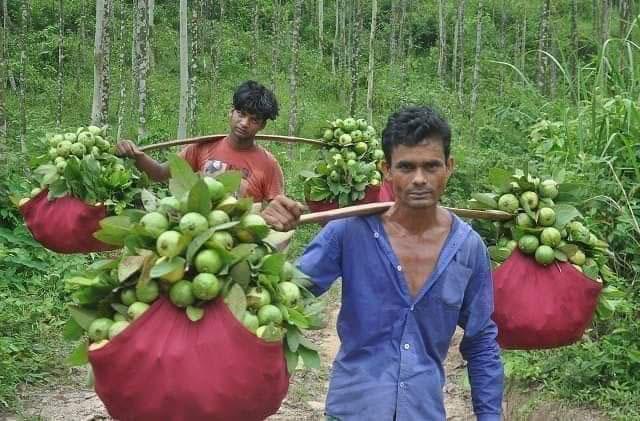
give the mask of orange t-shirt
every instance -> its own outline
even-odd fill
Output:
[[[194,170],[199,172],[203,175],[215,176],[225,171],[236,170],[242,172],[243,180],[240,190],[240,195],[244,197],[250,197],[256,202],[270,201],[278,195],[283,194],[284,182],[282,170],[273,155],[261,147],[257,145],[250,149],[239,151],[234,149],[226,137],[208,142],[192,144],[183,149],[180,154],[190,165]]]

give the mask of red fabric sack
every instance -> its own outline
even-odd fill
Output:
[[[568,263],[557,262],[546,267],[538,264],[532,257],[524,255],[517,248],[512,254],[493,274],[495,310],[492,317],[498,327],[498,344],[505,349],[538,349],[551,348],[569,345],[579,340],[591,322],[602,287],[600,283],[591,280]]]
[[[331,210],[339,208],[339,205],[337,201],[306,201],[307,205],[312,212],[318,212]],[[365,195],[363,199],[354,203],[354,205],[372,203],[379,202],[379,197],[380,187],[375,187],[369,186],[365,191]]]
[[[78,199],[68,196],[49,201],[47,196],[49,191],[45,189],[19,208],[28,228],[35,239],[47,249],[60,253],[83,253],[113,250],[119,247],[106,244],[94,238],[93,233],[99,229],[99,221],[106,217],[106,208],[102,206],[91,206]]]
[[[282,343],[265,341],[252,334],[234,317],[220,298],[208,304],[203,318],[196,322],[190,321],[183,311],[162,297],[138,319],[102,348],[88,353],[95,380],[95,389],[111,416],[121,421],[193,421],[197,420],[246,421],[262,420],[277,412],[287,392],[289,382]]]

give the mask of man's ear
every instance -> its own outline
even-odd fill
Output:
[[[450,156],[447,160],[446,166],[447,170],[447,177],[450,177],[453,173],[455,166],[455,162],[453,158],[451,157]]]
[[[258,131],[260,131],[264,129],[266,127],[267,123],[267,119],[266,119],[262,120],[262,121],[260,125],[260,127]]]
[[[383,174],[384,180],[386,181],[390,181],[391,179],[391,168],[390,164],[387,163],[386,159],[382,161],[381,162],[381,167]]]
[[[232,106],[229,110],[228,117],[231,118],[233,113],[234,109]]]

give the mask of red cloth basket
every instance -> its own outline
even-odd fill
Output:
[[[543,349],[569,345],[579,340],[591,322],[602,287],[600,283],[593,281],[577,270],[571,264],[558,262],[545,267],[535,262],[533,258],[525,255],[516,249],[512,254],[493,274],[495,310],[492,317],[498,327],[498,342],[503,349]]]
[[[318,212],[331,210],[339,208],[339,205],[337,201],[333,201],[329,202],[325,201],[308,201],[307,199],[306,203],[311,212]],[[375,187],[369,186],[365,191],[365,197],[359,201],[355,202],[354,205],[370,203],[379,202],[379,197],[380,187]]]
[[[203,318],[196,322],[189,321],[183,309],[177,308],[162,296],[150,309],[102,348],[88,353],[95,379],[95,389],[111,416],[121,421],[191,421],[196,420],[251,421],[263,420],[277,411],[288,390],[289,381],[282,343],[265,341],[252,334],[234,317],[220,298],[208,304]]]
[[[99,221],[107,216],[107,212],[105,206],[91,206],[78,199],[68,196],[48,201],[48,190],[46,188],[19,208],[27,226],[35,239],[47,249],[60,253],[83,253],[113,250],[119,247],[103,243],[92,236],[99,228]]]

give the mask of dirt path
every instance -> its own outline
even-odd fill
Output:
[[[268,421],[284,421],[323,420],[324,400],[326,395],[331,364],[339,348],[339,341],[334,328],[338,310],[337,305],[330,305],[328,328],[311,333],[310,338],[321,350],[322,366],[320,370],[299,370],[293,378],[289,393],[278,413],[270,417]],[[8,417],[6,421],[21,420],[65,421],[72,420],[86,421],[95,420],[111,420],[102,403],[91,389],[82,384],[85,374],[78,372],[76,376],[76,384],[56,387],[56,390],[42,390],[25,396],[25,411],[19,416]],[[456,341],[452,346],[452,351],[446,363],[447,377],[448,382],[445,391],[448,420],[457,421],[473,419],[471,410],[468,390],[463,386],[464,366],[457,350],[457,344],[460,335],[456,334]]]

